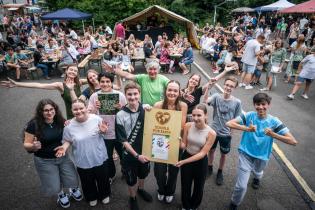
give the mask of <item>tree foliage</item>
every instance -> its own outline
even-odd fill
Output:
[[[65,0],[46,0],[48,7],[53,11],[63,8],[73,8],[85,12],[93,14],[96,25],[100,25],[105,23],[113,26],[116,22],[140,11],[152,5],[159,5],[185,17],[196,23],[202,24],[206,22],[212,23],[214,6],[219,4],[225,0],[151,0]],[[276,0],[237,0],[234,2],[227,2],[217,9],[217,17],[218,21],[225,23],[232,18],[230,11],[235,8],[245,6],[254,8],[274,2]],[[293,0],[292,3],[300,3],[304,0]]]

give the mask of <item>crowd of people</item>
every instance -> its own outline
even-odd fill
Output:
[[[33,118],[27,124],[25,131],[24,148],[34,155],[35,168],[40,178],[43,192],[48,195],[57,195],[58,202],[64,209],[70,206],[70,196],[79,201],[84,198],[91,206],[96,206],[99,200],[104,204],[110,204],[111,184],[117,174],[113,156],[117,153],[120,159],[121,171],[128,187],[129,205],[131,210],[140,209],[137,200],[137,196],[148,202],[153,202],[152,196],[145,188],[145,179],[150,173],[150,158],[142,154],[145,113],[154,108],[181,111],[181,132],[178,162],[174,165],[154,162],[154,175],[157,187],[157,198],[160,202],[173,203],[178,173],[181,172],[181,201],[183,210],[197,209],[201,204],[207,175],[213,174],[213,163],[216,147],[220,146],[220,162],[215,181],[220,187],[224,182],[223,170],[226,163],[226,158],[231,149],[232,129],[243,131],[239,148],[239,162],[234,190],[231,198],[230,209],[237,209],[243,200],[246,193],[250,172],[254,174],[252,188],[258,189],[272,150],[272,144],[274,139],[293,145],[298,144],[289,130],[278,118],[268,114],[272,98],[265,92],[256,93],[253,97],[254,111],[242,113],[242,102],[231,93],[238,87],[243,87],[247,90],[261,84],[260,77],[263,70],[267,70],[266,87],[260,91],[270,91],[275,85],[275,76],[286,67],[286,82],[290,82],[294,77],[295,85],[288,98],[294,100],[294,95],[305,81],[306,86],[302,96],[307,99],[310,85],[315,77],[315,49],[313,45],[315,20],[276,17],[272,18],[263,16],[259,19],[247,14],[235,19],[228,28],[207,25],[199,30],[201,51],[210,59],[212,72],[217,75],[202,85],[200,74],[192,74],[187,80],[187,85],[183,88],[178,81],[169,79],[165,73],[173,74],[178,66],[184,76],[190,73],[190,66],[194,60],[193,50],[188,39],[177,33],[171,41],[166,33],[159,35],[155,44],[147,34],[143,40],[138,40],[131,34],[127,38],[124,27],[120,22],[114,29],[114,33],[107,27],[100,27],[95,31],[90,27],[80,36],[72,29],[60,23],[53,23],[50,27],[42,26],[42,32],[27,18],[12,18],[11,23],[22,21],[26,22],[28,27],[23,24],[7,24],[7,42],[1,42],[0,51],[4,58],[1,68],[15,71],[16,80],[1,81],[2,86],[46,89],[59,91],[65,104],[67,117],[64,119],[57,104],[49,99],[44,99],[39,102]],[[65,81],[49,83],[21,82],[21,73],[23,68],[28,69],[31,63],[43,71],[44,78],[49,80],[51,75],[56,68]],[[101,73],[91,69],[87,73],[86,79],[81,79],[77,65],[85,57],[99,48],[104,48]],[[106,93],[119,94],[118,104],[113,105],[117,113],[108,115],[100,115],[101,104],[97,95]],[[143,51],[146,73],[135,74],[136,70],[132,63],[132,57],[137,55],[139,48]],[[209,91],[219,80],[223,80],[223,93],[217,93],[209,96]],[[22,59],[19,55],[21,50],[30,50],[35,55]],[[213,107],[213,120],[208,122],[207,105]],[[124,86],[124,92],[119,91],[122,87],[121,78],[129,81]],[[237,75],[242,74],[239,82],[236,76],[226,74],[232,71]],[[47,62],[56,57],[57,62]],[[21,33],[26,33],[26,38],[22,38]],[[83,90],[84,84],[88,84],[87,88]]]
[[[245,14],[235,18],[228,27],[223,27],[218,24],[216,27],[206,24],[203,29],[196,28],[200,35],[200,40],[201,52],[207,56],[211,63],[213,73],[218,73],[225,67],[231,68],[237,74],[242,74],[239,86],[243,87],[247,90],[259,86],[260,91],[270,91],[276,87],[276,81],[278,73],[285,72],[283,82],[288,83],[294,82],[296,85],[288,96],[288,99],[294,99],[294,94],[305,81],[306,85],[301,96],[305,99],[308,99],[309,86],[314,78],[315,69],[310,67],[313,63],[314,58],[315,24],[315,17],[295,17],[291,16],[285,17],[275,15],[261,16],[259,18],[254,15]],[[262,71],[266,71],[266,78],[265,85],[260,79]]]

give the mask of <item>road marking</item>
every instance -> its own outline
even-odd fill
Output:
[[[315,194],[304,179],[300,174],[294,167],[290,161],[287,158],[283,152],[276,143],[273,143],[273,149],[288,168],[297,181],[313,202],[315,202]],[[197,68],[207,79],[211,79],[211,77],[195,62],[192,63],[197,67]],[[222,93],[223,93],[223,90],[221,86],[219,86],[216,82],[215,86],[218,91]]]

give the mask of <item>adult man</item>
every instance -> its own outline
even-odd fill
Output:
[[[115,34],[116,38],[121,38],[123,41],[125,38],[125,29],[123,25],[122,26],[122,22],[120,22],[116,25],[115,30]]]
[[[245,50],[241,61],[243,62],[243,72],[241,78],[241,83],[238,85],[241,87],[245,87],[246,90],[251,89],[254,87],[250,85],[250,82],[252,78],[253,73],[254,73],[257,62],[257,56],[260,54],[261,46],[264,42],[265,38],[263,34],[261,34],[255,39],[247,41],[246,45],[245,46]]]
[[[21,68],[19,64],[18,66],[18,58],[16,54],[13,49],[14,48],[8,47],[7,50],[7,55],[5,56],[5,60],[7,64],[8,69],[11,70],[15,70],[16,74],[16,80],[19,81],[20,81],[20,68]]]
[[[45,45],[45,52],[48,54],[52,54],[57,48],[58,47],[54,44],[54,40],[53,39],[49,39],[48,42],[49,43]]]
[[[77,40],[78,39],[78,35],[77,34],[73,29],[69,28],[70,33],[69,33],[68,37],[72,39],[73,40]]]
[[[141,155],[142,151],[143,132],[144,124],[144,110],[140,101],[140,86],[133,82],[129,82],[125,87],[125,93],[127,101],[127,105],[122,108],[116,115],[116,136],[118,141],[122,142],[124,146],[124,150],[122,156],[122,166],[126,177],[126,181],[128,186],[129,196],[130,197],[129,201],[130,209],[133,210],[139,210],[138,204],[136,198],[136,191],[146,202],[152,202],[152,196],[144,190],[144,180],[148,175],[150,171],[150,164],[147,156]]]
[[[122,71],[120,68],[114,69],[116,74],[127,79],[132,80],[139,84],[141,88],[141,100],[143,104],[148,104],[152,106],[157,102],[161,100],[163,96],[164,91],[169,80],[168,78],[162,75],[158,74],[159,72],[160,66],[158,62],[154,60],[154,61],[149,62],[146,66],[147,74],[139,74],[135,75],[128,72]],[[108,69],[108,66],[105,65],[104,67]]]
[[[217,135],[214,143],[209,153],[208,166],[209,175],[211,175],[213,170],[213,163],[216,147],[219,141],[221,154],[219,168],[217,173],[216,182],[217,185],[223,185],[223,169],[226,159],[226,155],[230,152],[231,144],[231,129],[225,125],[228,121],[235,118],[240,115],[242,111],[241,104],[240,100],[231,95],[234,89],[238,86],[238,82],[236,78],[232,76],[225,78],[224,87],[224,93],[220,94],[216,93],[210,97],[207,101],[208,105],[213,106],[213,122],[211,127],[216,131]]]

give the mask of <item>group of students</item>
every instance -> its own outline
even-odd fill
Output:
[[[157,199],[162,202],[171,203],[174,197],[178,172],[181,171],[181,191],[182,209],[196,209],[201,205],[207,173],[213,171],[213,159],[216,146],[220,143],[221,158],[216,180],[217,185],[223,185],[223,169],[226,157],[231,148],[231,129],[244,130],[239,149],[239,162],[236,183],[231,200],[230,208],[235,210],[242,201],[245,195],[250,173],[254,173],[253,187],[258,188],[263,171],[268,162],[274,138],[294,146],[297,142],[288,129],[279,119],[267,114],[271,99],[266,93],[259,93],[254,96],[253,103],[256,110],[252,112],[242,113],[241,101],[232,95],[233,90],[238,86],[237,78],[230,76],[225,78],[223,94],[214,94],[208,97],[210,88],[227,73],[227,69],[201,87],[201,77],[197,74],[191,75],[185,88],[181,89],[179,82],[167,78],[159,73],[159,62],[153,61],[146,65],[147,74],[131,74],[119,68],[113,68],[104,65],[106,72],[98,73],[90,70],[87,75],[87,80],[78,78],[78,69],[74,66],[68,67],[64,82],[57,82],[48,84],[16,82],[12,80],[0,82],[3,86],[16,87],[39,88],[59,91],[65,103],[67,114],[67,121],[63,118],[57,105],[49,99],[44,99],[39,102],[34,117],[28,124],[25,130],[24,146],[27,151],[34,152],[35,167],[40,178],[43,192],[49,195],[58,194],[58,203],[65,208],[70,205],[69,195],[79,201],[83,197],[79,188],[78,174],[80,179],[84,197],[90,206],[95,206],[99,200],[105,204],[109,204],[111,191],[110,182],[115,176],[116,171],[112,156],[114,147],[120,157],[122,172],[128,185],[129,203],[130,209],[134,210],[139,209],[136,194],[149,203],[154,199],[144,188],[144,181],[150,171],[150,159],[142,154],[143,133],[145,112],[149,112],[153,108],[182,111],[179,161],[174,165],[154,162],[154,174],[157,185]],[[118,111],[117,115],[99,116],[100,103],[98,99],[98,93],[119,93],[119,103],[114,106]],[[114,74],[133,81],[126,84],[124,88],[124,94],[116,90],[120,88],[114,81]],[[205,103],[213,107],[213,122],[208,126],[207,106],[200,101],[203,94]],[[88,82],[90,87],[81,94],[80,87]],[[71,146],[71,161],[68,152]]]

